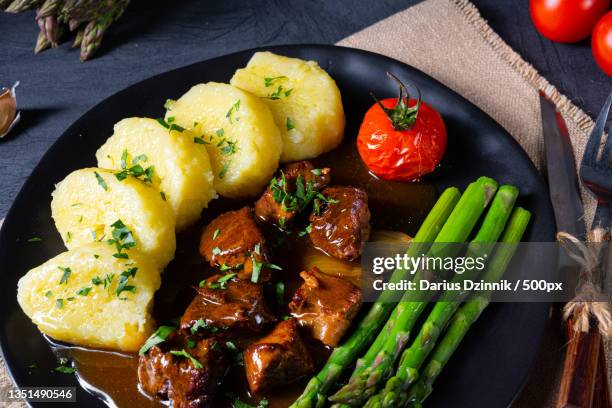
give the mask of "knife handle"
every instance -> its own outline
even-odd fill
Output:
[[[598,362],[598,366],[595,384],[593,408],[610,408],[612,405],[610,398],[610,391],[608,381],[608,375],[607,364],[603,347],[601,345]]]
[[[574,331],[574,319],[568,320],[568,345],[566,350],[564,366],[561,381],[560,388],[556,408],[591,408],[593,405],[594,394],[600,350],[602,341],[601,336],[598,330],[593,329],[586,333]]]

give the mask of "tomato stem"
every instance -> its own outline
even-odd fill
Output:
[[[409,105],[410,99],[410,95],[408,90],[404,83],[391,73],[387,71],[387,75],[397,83],[399,88],[397,102],[393,108],[387,108],[380,102],[373,92],[369,93],[385,113],[395,130],[401,131],[411,129],[415,124],[421,104],[421,93],[418,87],[413,85],[417,92],[417,101],[415,105],[411,107]]]

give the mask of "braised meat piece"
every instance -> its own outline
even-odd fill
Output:
[[[205,335],[214,334],[224,337],[239,334],[247,334],[251,332],[261,332],[267,324],[275,322],[275,317],[269,312],[265,302],[262,286],[248,280],[232,279],[225,281],[218,275],[208,279],[206,283],[198,289],[198,293],[186,310],[181,320],[181,329],[188,330],[193,334]]]
[[[223,351],[223,347],[214,338],[199,340],[193,348],[186,346],[174,350],[171,345],[164,343],[154,346],[144,355],[139,358],[138,377],[140,384],[144,391],[165,400],[171,400],[173,408],[198,408],[213,407],[213,399],[217,390],[218,384],[226,374],[229,362]]]
[[[300,325],[306,329],[312,337],[319,340],[326,345],[334,347],[338,345],[342,337],[349,327],[360,307],[361,295],[360,289],[343,279],[325,274],[315,267],[308,271],[304,271],[299,274],[305,282],[298,288],[289,304],[289,310],[297,319]]]
[[[268,252],[265,239],[254,218],[252,209],[247,206],[239,210],[226,212],[217,217],[206,226],[201,236],[200,243],[200,254],[213,266],[234,270],[238,273],[238,277],[242,279],[252,279],[257,282],[263,282],[269,280],[271,276],[269,269],[264,266],[268,261]]]
[[[247,379],[251,392],[255,393],[293,382],[310,374],[314,368],[313,362],[299,334],[295,319],[289,319],[278,324],[270,334],[247,347],[244,353],[244,361]]]
[[[291,225],[293,218],[309,204],[315,196],[317,192],[328,185],[330,181],[330,168],[315,169],[310,161],[301,161],[288,164],[284,167],[280,174],[271,180],[270,184],[263,194],[255,204],[255,213],[262,220],[273,224],[282,229]]]
[[[313,245],[328,254],[342,260],[354,260],[361,255],[364,243],[369,239],[370,227],[370,212],[368,208],[368,199],[366,194],[363,190],[353,187],[334,186],[323,189],[322,194],[325,198],[321,206],[315,206],[310,218],[311,225],[309,234]]]

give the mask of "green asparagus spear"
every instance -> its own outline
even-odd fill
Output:
[[[325,402],[327,392],[339,377],[346,366],[352,363],[363,349],[370,343],[393,308],[393,303],[378,301],[373,304],[365,317],[351,335],[343,344],[336,348],[325,365],[316,376],[310,380],[301,396],[290,406],[294,408],[321,407]],[[408,250],[418,254],[422,246],[433,241],[448,218],[451,212],[458,202],[460,194],[456,188],[448,188],[442,194],[428,215],[412,241]],[[395,280],[399,280],[408,273],[400,270],[394,274]]]
[[[330,400],[347,404],[351,406],[362,406],[364,402],[378,390],[379,385],[387,379],[404,347],[410,332],[422,312],[429,302],[422,300],[410,301],[411,296],[414,300],[414,292],[407,292],[403,299],[396,308],[397,315],[390,334],[386,336],[384,345],[375,357],[367,367],[363,365],[356,369],[349,382],[336,393]],[[515,186],[504,185],[499,190],[496,195],[477,235],[470,245],[466,256],[474,258],[481,256],[489,250],[500,236],[510,215],[519,191]],[[442,296],[443,301],[446,297],[446,302],[439,301],[423,327],[444,327],[456,309],[459,305],[458,299],[451,300],[452,292],[445,292]],[[467,276],[456,275],[454,281],[459,282]]]
[[[81,29],[79,30],[78,30],[75,36],[73,43],[71,47],[73,48],[80,47],[81,44],[83,39],[84,31],[85,30]]]
[[[9,8],[10,4],[15,0],[0,0],[0,10],[5,10],[8,6]]]
[[[420,380],[410,387],[406,396],[401,398],[416,407],[431,393],[434,382],[457,348],[471,326],[478,318],[490,302],[490,293],[477,293],[458,310],[444,336],[434,350],[429,361],[424,368]],[[499,247],[488,267],[483,278],[486,282],[496,282],[501,278],[515,252],[517,245],[521,240],[531,216],[530,212],[518,207],[513,213],[501,242],[505,244]]]
[[[13,0],[5,9],[6,12],[11,13],[18,13],[29,10],[35,9],[43,1],[39,0]]]
[[[100,46],[105,32],[113,22],[120,18],[129,3],[129,0],[119,0],[115,2],[115,6],[109,12],[98,19],[89,23],[85,28],[81,45],[81,50],[80,55],[81,61],[86,61],[95,53]]]
[[[53,16],[55,17],[57,13],[62,5],[62,0],[46,0],[38,10],[36,15],[37,20],[43,18]]]
[[[40,30],[37,40],[34,52],[37,54],[47,49],[51,46],[51,44],[48,40],[44,32]]]

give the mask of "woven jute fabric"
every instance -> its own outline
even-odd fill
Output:
[[[593,120],[563,95],[515,52],[491,29],[473,4],[464,0],[426,0],[342,40],[340,45],[368,50],[392,57],[420,69],[462,95],[495,119],[519,142],[540,170],[544,163],[542,129],[538,92],[543,91],[555,104],[565,119],[575,151],[576,160],[580,162],[588,135],[594,125]],[[554,406],[554,398],[559,381],[565,344],[565,340],[558,308],[551,308],[551,317],[548,321],[538,359],[524,389],[514,403],[514,407],[541,407]],[[586,191],[582,191],[587,224],[590,224],[595,206],[595,201]],[[7,374],[0,374],[0,387],[10,384]],[[4,362],[0,360],[0,373],[5,373]],[[608,346],[608,360],[612,354]],[[23,404],[12,404],[17,407]]]
[[[581,160],[588,137],[594,125],[593,120],[554,87],[494,32],[471,2],[463,0],[427,0],[377,23],[339,42],[340,45],[376,52],[402,61],[428,74],[465,97],[501,124],[521,145],[540,171],[544,163],[544,152],[539,97],[539,91],[544,92],[555,104],[566,122],[572,142],[577,163]],[[524,389],[512,406],[519,407],[541,407],[554,406],[555,398],[559,383],[565,346],[565,336],[558,308],[553,307],[536,363]],[[590,225],[596,205],[594,198],[583,188],[582,195],[585,212],[585,222]],[[612,367],[612,348],[607,344],[608,367]]]

